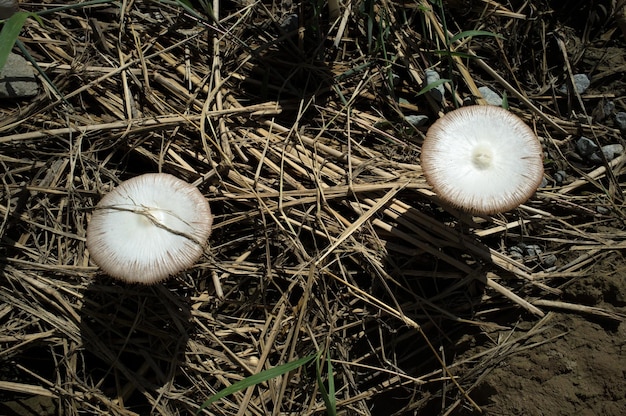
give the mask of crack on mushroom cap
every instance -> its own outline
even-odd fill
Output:
[[[421,162],[425,177],[442,200],[452,205],[476,214],[491,214],[511,210],[527,200],[537,189],[543,176],[543,153],[541,145],[532,130],[521,119],[504,109],[493,106],[468,106],[449,112],[433,124],[428,131],[422,147]]]
[[[94,210],[105,210],[107,209],[128,212],[143,216],[147,219],[150,224],[162,229],[172,234],[183,237],[202,247],[206,245],[192,235],[167,226],[164,222],[164,218],[159,218],[153,213],[156,211],[160,212],[175,218],[188,227],[193,229],[193,224],[190,224],[174,212],[157,208],[143,207],[140,209],[126,208],[119,206],[96,206]]]
[[[148,284],[155,283],[192,266],[204,252],[204,248],[211,231],[212,217],[208,202],[195,186],[168,174],[145,174],[123,182],[103,197],[96,207],[87,229],[87,247],[93,260],[105,273],[124,281]]]

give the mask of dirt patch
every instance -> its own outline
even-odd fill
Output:
[[[626,331],[622,324],[616,332],[608,331],[598,324],[577,316],[555,315],[550,328],[532,341],[543,344],[510,357],[491,371],[478,390],[484,404],[481,408],[491,415],[622,415],[626,414],[626,364],[623,359]]]
[[[487,415],[601,415],[614,416],[626,414],[626,362],[623,358],[626,351],[626,325],[608,321],[591,319],[587,316],[561,313],[551,313],[548,318],[545,327],[529,338],[512,354],[489,371],[473,395]],[[603,306],[609,309],[618,310],[623,307],[625,274],[622,257],[616,254],[608,257],[597,265],[591,275],[577,280],[565,290],[566,296],[594,306]],[[505,340],[511,336],[510,332],[491,336],[492,340]],[[524,328],[529,323],[522,323],[518,329],[531,331],[535,326]]]
[[[606,260],[595,266],[592,274],[575,280],[564,289],[564,297],[569,301],[593,306],[607,304],[616,307],[622,307],[626,305],[626,268],[623,257],[617,253],[612,253]]]

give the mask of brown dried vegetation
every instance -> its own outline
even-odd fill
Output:
[[[195,1],[193,14],[173,1],[141,0],[95,4],[42,15],[43,25],[29,19],[20,39],[61,94],[42,83],[41,95],[30,102],[0,102],[0,410],[30,407],[37,414],[192,414],[209,395],[248,376],[317,351],[332,360],[338,410],[344,414],[474,414],[482,408],[501,414],[517,414],[488,399],[498,388],[484,380],[507,359],[549,342],[537,340],[560,315],[582,317],[611,333],[623,319],[626,294],[622,253],[625,247],[623,185],[626,155],[593,164],[576,153],[575,141],[582,135],[601,145],[624,142],[613,115],[626,110],[624,72],[626,64],[619,6],[609,1],[574,1],[564,8],[552,1],[447,1],[443,8],[426,1],[344,1],[338,21],[330,21],[324,2],[217,1],[207,12]],[[483,103],[479,85],[507,95],[510,108],[536,131],[545,148],[546,183],[525,206],[498,216],[476,218],[441,205],[424,181],[418,161],[420,144],[428,124],[464,100]],[[216,218],[210,249],[194,268],[158,286],[146,287],[120,284],[97,272],[85,248],[85,230],[92,208],[107,191],[124,179],[155,170],[170,173],[195,184],[209,198]],[[314,367],[306,367],[225,398],[206,412],[218,415],[325,414],[325,406],[317,387]],[[448,79],[443,104],[421,91],[429,67]],[[596,399],[619,408],[624,379],[607,381],[614,389]],[[592,87],[581,95],[571,88],[575,73],[589,74]],[[503,37],[470,36],[449,44],[453,35],[468,30],[487,30]],[[431,117],[426,126],[414,127],[404,117],[419,114]],[[35,1],[22,4],[29,12],[50,9],[49,2]],[[514,256],[513,246],[542,248]],[[565,335],[565,330],[549,334],[548,341]]]

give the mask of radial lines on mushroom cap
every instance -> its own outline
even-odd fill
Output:
[[[212,217],[207,200],[195,187],[171,175],[165,174],[145,174],[124,182],[104,197],[96,207],[87,230],[87,246],[94,262],[101,267],[104,272],[116,278],[130,282],[153,283],[160,281],[193,265],[202,254],[211,229]]]
[[[454,110],[435,122],[428,131],[422,148],[421,161],[426,178],[440,198],[451,205],[462,208],[470,212],[482,214],[491,214],[512,209],[524,202],[532,195],[539,185],[543,176],[542,151],[541,145],[532,130],[520,119],[508,111],[496,106],[469,106]]]

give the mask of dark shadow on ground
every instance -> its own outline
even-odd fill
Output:
[[[458,351],[465,349],[465,344],[477,342],[481,337],[481,328],[475,323],[481,320],[477,317],[485,290],[485,273],[491,269],[489,249],[472,234],[470,226],[458,218],[464,218],[464,214],[445,210],[435,205],[414,200],[414,194],[398,195],[400,203],[406,198],[406,211],[396,219],[389,235],[383,237],[388,241],[387,255],[383,260],[388,278],[374,283],[371,293],[389,305],[397,305],[404,315],[420,326],[421,330],[391,322],[387,325],[377,325],[380,336],[368,338],[382,340],[379,349],[387,358],[387,362],[394,362],[399,372],[407,376],[407,382],[376,397],[372,403],[372,415],[410,414],[427,415],[443,413],[460,400],[459,408],[467,407],[459,388],[449,378],[459,376],[458,368],[443,369],[456,363]],[[422,380],[424,384],[408,382],[410,377]],[[459,378],[458,382],[463,388],[467,388],[466,380]]]
[[[81,311],[81,331],[84,350],[84,374],[79,374],[87,383],[97,387],[112,401],[123,401],[123,407],[139,414],[150,414],[155,408],[168,409],[175,414],[167,393],[176,382],[192,327],[190,323],[190,307],[187,299],[168,287],[168,283],[151,286],[131,285],[114,282],[101,275],[84,293],[84,305]],[[102,409],[107,409],[109,405],[103,405]]]

